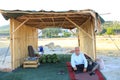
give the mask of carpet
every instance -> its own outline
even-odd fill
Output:
[[[73,70],[72,69],[70,62],[65,63],[67,64],[68,72],[69,72],[69,76],[71,80],[106,80],[102,73],[98,70],[95,71],[95,75],[90,76],[88,72],[84,73],[81,73],[75,74]]]

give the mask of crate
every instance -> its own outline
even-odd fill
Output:
[[[38,66],[38,59],[33,61],[29,60],[25,60],[23,63],[23,68],[37,68]]]

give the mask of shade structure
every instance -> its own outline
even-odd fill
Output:
[[[86,9],[88,10],[78,10],[60,11],[46,11],[42,10],[38,11],[33,11],[15,10],[0,10],[1,13],[6,20],[10,19],[10,40],[11,44],[10,45],[12,60],[12,66],[13,70],[18,67],[23,63],[24,58],[28,56],[27,46],[30,45],[37,49],[38,45],[38,34],[37,30],[40,29],[55,27],[61,27],[67,29],[72,29],[77,28],[78,30],[78,35],[77,33],[78,39],[78,43],[82,51],[89,55],[90,56],[94,59],[96,58],[96,40],[95,33],[101,31],[101,25],[104,21],[99,15],[98,13],[90,9]]]

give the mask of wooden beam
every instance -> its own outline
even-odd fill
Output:
[[[62,22],[63,23],[58,26],[62,27],[65,22],[65,18]],[[66,21],[66,23],[67,23],[67,22]]]
[[[41,19],[54,18],[65,18],[66,16],[66,15],[64,16],[59,16],[61,15],[56,16],[58,15],[54,16],[50,16],[46,17],[47,16],[42,16],[38,15],[40,16],[36,16],[30,15],[32,16],[25,16],[27,15],[16,18],[18,19],[29,19],[27,18],[32,19],[40,19],[41,17]],[[78,18],[83,18],[83,19],[89,16],[85,16],[79,15],[77,16],[67,16],[68,17],[75,18],[73,17]]]
[[[40,16],[24,16],[16,18],[19,19],[27,19],[25,18],[34,19],[41,19],[39,18],[43,19],[52,18],[54,17],[52,16],[48,17],[44,16],[46,17]],[[55,16],[54,18],[64,18],[66,16]]]
[[[68,24],[72,24],[68,21],[63,21],[65,20],[58,22],[52,22],[54,21],[50,22],[30,22],[25,24],[54,24],[52,25],[56,24],[60,24],[61,26],[65,23]]]
[[[93,39],[91,35],[86,32],[78,25],[70,19],[67,17],[65,17],[68,21],[75,25],[76,27],[82,31],[92,39]]]
[[[13,33],[18,30],[21,26],[25,24],[29,19],[27,19],[21,23],[12,33]]]
[[[59,25],[61,24],[55,24],[55,26],[53,26],[52,22],[51,24],[43,25],[45,24],[38,24],[34,25],[30,24],[26,24],[34,27],[45,26],[43,27],[48,26],[50,27],[50,26],[55,27],[60,26],[58,27],[63,27]],[[75,28],[73,24],[72,25],[70,24],[66,24],[62,26],[68,26],[68,30],[69,28],[69,26],[73,26],[73,28]]]
[[[45,26],[46,26],[45,22],[40,18],[40,21],[43,22]]]
[[[53,26],[55,26],[55,23],[54,18],[52,18]]]
[[[91,18],[90,16],[85,22],[80,25],[81,26],[82,26],[88,22]]]
[[[45,22],[40,18],[39,20],[43,23],[42,26],[46,26]],[[40,21],[38,25],[38,22],[36,26],[33,27],[39,28],[37,27],[41,26],[41,25]],[[30,23],[30,25],[31,25],[31,24]]]

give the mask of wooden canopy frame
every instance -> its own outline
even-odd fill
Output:
[[[81,49],[81,51],[85,52],[94,59],[96,58],[96,41],[95,32],[96,30],[100,30],[100,26],[101,22],[100,18],[101,18],[96,12],[92,10],[88,10],[72,11],[57,12],[51,11],[31,11],[13,10],[0,10],[5,19],[10,19],[10,41],[11,47],[10,45],[12,60],[12,68],[13,70],[18,67],[23,63],[24,59],[24,58],[28,56],[28,52],[27,49],[28,45],[32,45],[33,47],[37,49],[38,45],[38,34],[37,29],[41,29],[53,27],[61,27],[66,29],[70,29],[77,28],[78,30],[78,43]]]

